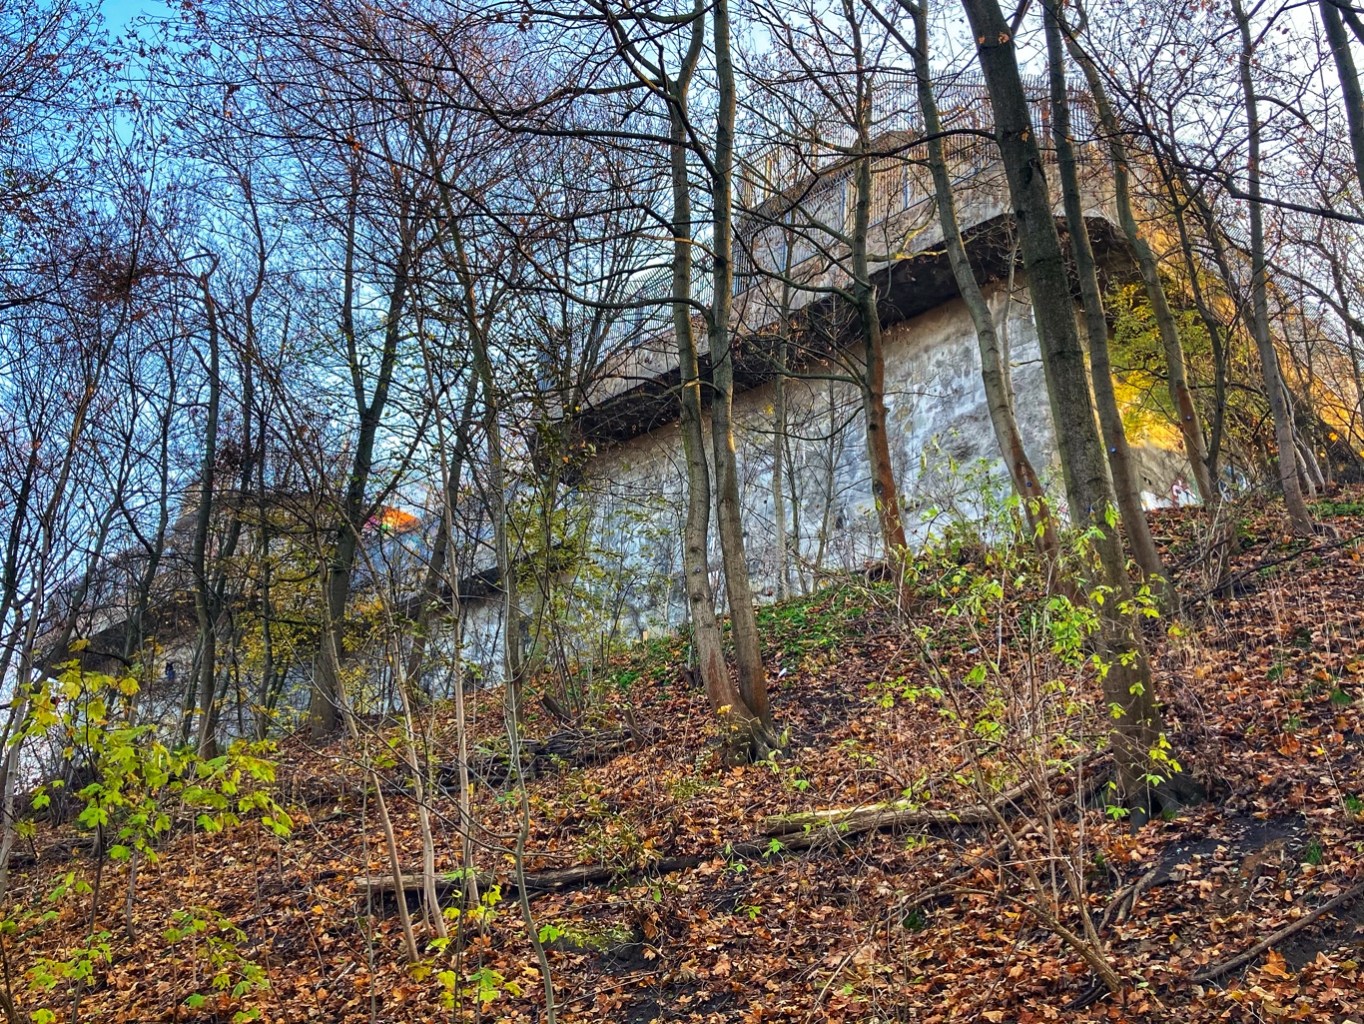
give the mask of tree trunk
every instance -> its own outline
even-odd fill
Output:
[[[759,747],[770,742],[771,715],[765,670],[760,649],[744,540],[732,415],[734,370],[730,328],[733,284],[732,175],[736,97],[729,41],[730,30],[728,0],[714,0],[713,17],[718,99],[712,185],[713,297],[708,327],[713,386],[711,408],[712,445],[715,467],[715,503],[740,692],[747,708],[770,735],[758,739]]]
[[[902,564],[908,544],[902,518],[898,489],[888,434],[888,418],[885,397],[885,355],[875,287],[870,280],[867,252],[867,239],[871,186],[871,160],[866,156],[859,158],[855,175],[856,196],[852,240],[853,294],[864,348],[864,369],[860,385],[866,433],[866,445],[871,473],[872,493],[879,524],[884,553],[899,585],[903,577]]]
[[[411,224],[405,218],[389,290],[382,347],[373,395],[366,401],[354,318],[356,285],[354,268],[356,221],[358,217],[359,177],[357,172],[350,198],[342,304],[342,332],[347,345],[355,407],[359,419],[356,447],[338,520],[333,530],[333,541],[324,586],[324,620],[316,675],[310,697],[308,719],[310,735],[316,740],[336,733],[345,701],[341,669],[345,654],[344,621],[359,544],[367,513],[366,495],[373,466],[375,444],[386,406],[402,332],[402,318],[408,299],[410,261],[412,257]]]
[[[669,159],[671,180],[673,249],[671,261],[671,290],[674,336],[679,358],[680,390],[679,426],[686,469],[686,512],[682,538],[684,585],[697,665],[711,710],[719,716],[729,732],[728,740],[748,746],[753,727],[761,724],[730,677],[725,660],[710,575],[708,535],[711,506],[710,473],[706,459],[699,359],[695,343],[691,300],[693,231],[688,160],[689,132],[687,103],[688,91],[703,47],[704,25],[698,0],[689,47],[667,95],[670,125]]]
[[[1260,201],[1260,127],[1257,96],[1251,70],[1253,50],[1249,18],[1239,0],[1232,0],[1232,10],[1237,22],[1242,44],[1239,60],[1240,77],[1248,129],[1247,188],[1251,234],[1252,292],[1252,331],[1261,361],[1267,399],[1274,422],[1280,481],[1291,527],[1298,535],[1310,535],[1313,530],[1313,522],[1302,493],[1295,452],[1294,431],[1277,351],[1271,336],[1268,317],[1267,278],[1262,207]]]
[[[1097,575],[1089,572],[1088,587],[1110,587],[1112,592],[1100,605],[1102,652],[1109,667],[1103,677],[1104,702],[1110,708],[1110,740],[1118,766],[1121,797],[1140,819],[1150,808],[1178,799],[1182,787],[1172,778],[1154,794],[1147,783],[1163,729],[1147,659],[1131,616],[1120,608],[1130,592],[1120,540],[1110,521],[1111,502],[1103,452],[1098,437],[1065,263],[1051,207],[1040,154],[1018,68],[1012,33],[995,0],[962,0],[976,40],[979,60],[993,109],[997,139],[1020,232],[1021,249],[1040,337],[1044,368],[1073,520],[1079,526],[1096,528]]]
[[[1345,31],[1340,11],[1332,0],[1319,0],[1319,9],[1327,41],[1334,56],[1341,87],[1349,129],[1349,134],[1360,188],[1364,190],[1364,95],[1351,49],[1350,41]]]
[[[1090,358],[1092,385],[1118,509],[1133,556],[1144,577],[1164,592],[1166,605],[1173,608],[1178,598],[1158,552],[1141,501],[1140,488],[1115,392],[1108,342],[1108,325],[1100,292],[1095,259],[1085,223],[1076,155],[1070,132],[1070,113],[1065,74],[1062,32],[1052,0],[1047,0],[1043,14],[1047,47],[1053,136],[1071,250],[1080,287]],[[1207,475],[1205,458],[1190,456],[1191,461]],[[1211,491],[1199,486],[1206,502]],[[1129,242],[1136,238],[1134,222]]]
[[[197,701],[200,718],[196,744],[201,758],[216,757],[217,702],[215,693],[217,613],[206,562],[207,543],[212,521],[221,391],[220,337],[216,307],[206,276],[200,282],[207,322],[209,391],[205,422],[205,438],[200,466],[199,496],[191,554],[191,566],[195,581],[195,605],[198,634],[197,678],[190,684],[197,687]],[[181,731],[187,736],[191,725],[187,719]]]
[[[521,635],[522,618],[518,590],[517,567],[511,540],[512,527],[508,510],[506,471],[501,431],[500,407],[487,339],[479,325],[472,330],[474,365],[484,393],[485,407],[484,427],[487,446],[490,514],[502,593],[506,692],[509,708],[519,709],[525,677],[525,661]],[[476,308],[471,279],[465,281],[465,289],[470,311]]]
[[[1194,253],[1186,213],[1189,202],[1181,193],[1177,176],[1165,170],[1163,172],[1179,239],[1185,271],[1188,276],[1190,291],[1204,328],[1208,333],[1213,356],[1214,415],[1209,433],[1207,463],[1213,486],[1217,486],[1222,443],[1225,428],[1228,381],[1228,347],[1230,340],[1230,330],[1225,331],[1205,293],[1200,263]]]
[[[872,81],[865,60],[859,23],[844,5],[850,45],[857,72],[853,82],[856,91],[852,112],[857,154],[853,168],[853,222],[850,234],[851,292],[863,344],[864,367],[860,381],[866,446],[871,475],[872,495],[880,529],[884,554],[900,592],[900,606],[907,606],[910,595],[905,591],[904,560],[908,545],[888,432],[888,417],[885,396],[885,354],[876,286],[871,279],[868,248],[873,184],[872,164],[873,98]],[[837,226],[841,232],[846,226],[841,222]]]
[[[1016,419],[1006,365],[992,312],[968,259],[957,216],[949,169],[941,137],[942,127],[932,84],[926,9],[921,4],[911,11],[915,24],[915,41],[911,50],[915,66],[917,95],[928,143],[929,162],[944,240],[956,284],[972,320],[977,338],[988,412],[999,449],[1014,489],[1023,507],[1024,515],[1044,555],[1053,562],[1059,554],[1059,542],[1043,486],[1027,454]]]
[[[1213,505],[1217,500],[1217,491],[1211,475],[1205,438],[1189,385],[1182,342],[1160,275],[1155,255],[1139,229],[1131,203],[1130,164],[1120,125],[1110,102],[1102,79],[1096,66],[1071,35],[1070,51],[1083,71],[1094,102],[1100,126],[1107,137],[1112,165],[1115,199],[1120,225],[1135,256],[1161,339],[1166,359],[1169,390],[1196,488],[1203,503]],[[1056,15],[1055,0],[1051,2],[1047,19],[1050,25]],[[1058,52],[1052,59],[1052,66],[1060,69],[1062,58]],[[1057,23],[1053,28],[1059,50],[1061,26]]]

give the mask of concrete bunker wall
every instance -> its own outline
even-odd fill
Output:
[[[969,516],[981,500],[983,486],[1002,492],[1009,487],[987,412],[977,340],[966,306],[958,299],[886,329],[886,395],[892,450],[910,543],[926,539],[952,507]],[[685,472],[678,426],[673,422],[600,453],[590,461],[575,496],[590,512],[599,556],[610,562],[604,585],[620,589],[618,629],[627,641],[685,623],[686,607],[681,581],[681,537],[685,503]],[[859,390],[847,381],[812,379],[840,371],[834,362],[803,369],[806,378],[787,380],[786,505],[794,589],[813,586],[824,573],[859,570],[882,555],[871,491]],[[768,383],[735,396],[736,445],[750,574],[758,600],[774,600],[780,593],[773,487],[775,383]],[[1059,509],[1065,505],[1035,323],[1024,293],[996,286],[987,294],[1007,342],[1020,429],[1027,448]],[[1157,430],[1148,441],[1139,431],[1131,438],[1148,506],[1178,501],[1188,471],[1182,453],[1165,448]],[[501,616],[497,600],[467,605],[465,654],[491,680],[501,677]],[[719,553],[712,529],[712,570],[717,599],[724,600]]]

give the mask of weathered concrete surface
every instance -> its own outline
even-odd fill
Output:
[[[852,165],[844,163],[794,189],[739,217],[736,226],[734,332],[755,335],[782,318],[826,298],[829,289],[849,286],[849,248],[840,240],[851,230],[854,198]],[[922,164],[887,158],[874,167],[868,246],[871,274],[884,276],[894,264],[931,255],[945,262],[943,232],[930,173]],[[659,303],[623,316],[609,340],[602,373],[588,395],[588,405],[601,405],[677,368],[677,352],[672,333],[671,276],[657,269],[641,281],[634,299]],[[973,144],[951,158],[958,222],[972,249],[971,233],[1011,212],[1003,165],[992,147]],[[1092,144],[1080,147],[1084,215],[1116,224],[1111,178]],[[701,247],[692,289],[694,302],[710,302],[710,279],[701,269],[706,254]],[[708,340],[698,315],[696,339],[698,354],[708,354]],[[957,292],[953,283],[945,294],[928,297],[938,302]],[[1054,209],[1059,218],[1064,215],[1059,195]]]
[[[886,335],[887,395],[892,451],[911,544],[955,517],[974,518],[985,495],[1006,493],[1008,484],[987,413],[977,341],[965,305],[959,299],[889,328]],[[576,497],[591,507],[598,548],[613,565],[600,583],[621,588],[618,630],[624,640],[684,622],[686,611],[680,581],[680,540],[686,482],[678,431],[674,422],[599,454],[589,465]],[[858,389],[846,381],[807,379],[787,382],[786,503],[794,588],[811,587],[824,573],[857,570],[882,556],[871,491]],[[775,384],[766,384],[735,397],[736,439],[750,572],[760,600],[774,600],[780,593],[772,485]],[[1035,326],[1025,292],[996,286],[989,295],[998,322],[1005,327],[1022,437],[1037,468],[1047,482],[1057,507],[1064,512],[1064,498]],[[1151,443],[1132,437],[1147,504],[1178,501],[1187,470],[1182,455],[1157,428]],[[468,655],[497,679],[500,635],[495,608],[470,608]],[[718,550],[712,556],[717,595],[722,595]],[[836,359],[809,372],[840,374]]]

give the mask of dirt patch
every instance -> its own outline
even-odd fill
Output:
[[[1339,909],[1333,915],[1326,915],[1313,926],[1290,938],[1278,949],[1289,967],[1298,970],[1315,960],[1320,953],[1330,953],[1349,947],[1364,948],[1364,897],[1357,897],[1348,905]]]

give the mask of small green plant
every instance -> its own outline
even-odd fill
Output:
[[[86,672],[73,662],[49,685],[35,692],[23,735],[34,738],[59,734],[68,738],[63,753],[69,761],[90,765],[96,778],[75,794],[81,803],[76,822],[116,840],[107,849],[112,860],[127,860],[136,852],[155,862],[157,840],[171,830],[171,809],[184,808],[194,815],[194,823],[206,832],[217,832],[240,823],[245,815],[255,815],[263,826],[281,837],[289,835],[293,821],[268,790],[275,777],[272,743],[236,741],[223,755],[210,759],[200,758],[191,748],[168,748],[151,727],[121,724],[118,705],[139,693],[137,679]],[[49,805],[53,786],[39,786],[32,801],[36,810]]]
[[[1315,866],[1319,866],[1323,863],[1324,857],[1324,852],[1323,848],[1318,840],[1313,839],[1308,842],[1303,855],[1304,863]]]
[[[641,677],[642,673],[638,668],[627,668],[614,673],[611,677],[610,682],[613,688],[622,693],[628,692]]]
[[[685,803],[704,792],[717,788],[720,783],[699,774],[691,774],[669,781],[664,788],[673,800],[679,803]]]
[[[1312,503],[1311,508],[1318,517],[1346,516],[1364,516],[1364,500],[1347,500],[1343,501],[1329,500],[1324,500]]]
[[[867,749],[861,741],[854,737],[850,737],[839,744],[839,748],[855,763],[865,768],[877,769],[880,765],[880,760],[872,750]]]
[[[505,992],[518,996],[521,990],[514,982],[508,982],[499,972],[482,969],[462,978],[455,970],[441,966],[438,959],[430,958],[411,964],[410,971],[414,980],[421,982],[433,977],[436,984],[436,998],[442,1008],[453,1009],[460,1000],[477,999],[480,1006],[486,1006]],[[471,907],[450,906],[444,909],[443,916],[452,923],[466,922],[476,928],[484,928],[496,918],[503,893],[498,885],[492,885],[480,893],[478,905]],[[453,939],[449,936],[433,938],[426,947],[440,958],[449,955]],[[560,933],[552,925],[546,925],[539,930],[540,942],[552,942]],[[463,872],[454,872],[453,879],[459,881]]]
[[[248,940],[246,933],[220,912],[204,906],[193,906],[173,912],[171,925],[164,931],[163,938],[170,947],[187,942],[191,948],[189,956],[196,962],[205,964],[208,987],[216,993],[226,993],[236,1000],[270,989],[270,985],[266,970],[243,952]],[[234,1024],[259,1018],[259,1009],[250,1008],[237,1011],[233,1018]],[[185,999],[186,1005],[195,1008],[204,1004],[206,996],[195,992]]]
[[[636,932],[622,924],[610,924],[594,927],[587,927],[569,922],[556,924],[548,923],[540,927],[538,934],[540,941],[547,944],[558,943],[575,950],[600,953],[612,951],[637,940]]]
[[[763,763],[775,774],[779,776],[784,787],[798,793],[805,793],[811,788],[811,782],[804,777],[799,766],[793,763],[789,764],[783,762],[779,754],[775,752]]]
[[[450,906],[443,909],[443,916],[452,923],[465,922],[478,929],[485,928],[496,919],[503,894],[500,885],[494,884],[480,890],[478,904],[468,907]],[[451,940],[447,937],[433,939],[429,945],[434,950],[442,952],[447,948]],[[451,881],[461,881],[466,877],[463,869],[451,873]]]
[[[894,706],[898,699],[912,704],[924,699],[940,702],[944,699],[945,693],[941,687],[933,684],[909,681],[906,677],[901,676],[892,681],[882,682],[874,682],[870,685],[874,692],[879,692],[879,702],[882,707],[888,709]]]
[[[793,764],[788,771],[784,775],[784,784],[795,792],[804,793],[810,789],[811,781],[803,777],[798,767]]]
[[[130,724],[133,698],[139,693],[137,679],[84,671],[75,661],[30,691],[27,718],[14,741],[58,741],[66,763],[84,767],[92,780],[74,793],[77,826],[93,832],[111,860],[156,862],[159,845],[178,819],[206,832],[217,832],[253,818],[277,836],[288,836],[293,822],[271,793],[275,772],[271,744],[236,742],[221,756],[205,759],[189,748],[169,748],[151,726]],[[269,985],[265,970],[240,952],[246,934],[218,912],[198,906],[175,910],[163,937],[171,946],[189,940],[189,958],[197,973],[203,964],[211,990],[238,1000]],[[92,984],[99,966],[109,961],[109,932],[94,931],[64,958],[39,959],[27,974],[31,989],[46,993],[63,984],[69,989],[75,1018],[82,993]],[[69,871],[47,896],[53,904],[73,896],[99,898],[93,886]],[[32,802],[35,810],[48,806],[61,783],[38,787]],[[235,1024],[255,1019],[259,1011],[243,1007],[231,1018]],[[208,996],[195,992],[186,999],[187,1006],[203,1005]],[[129,871],[130,901],[137,873]],[[43,915],[43,924],[58,917],[55,910]]]
[[[111,934],[106,931],[98,931],[87,938],[81,945],[68,950],[66,957],[39,957],[27,973],[27,980],[31,991],[42,993],[51,992],[61,984],[85,986],[93,982],[100,967],[112,962]],[[35,1024],[40,1019],[55,1020],[51,1010],[39,1009],[32,1014]]]
[[[479,1006],[485,1008],[498,999],[504,992],[517,998],[523,993],[518,983],[505,977],[503,973],[492,968],[485,966],[470,973],[464,987],[464,994],[477,1002]],[[441,1001],[446,1008],[453,1008],[455,1001],[455,987],[456,981],[453,972],[439,972],[438,979],[449,998]]]
[[[656,858],[658,853],[646,841],[635,823],[626,816],[615,813],[587,824],[583,831],[580,847],[585,859],[601,863],[612,863],[627,867],[636,867]]]
[[[758,624],[768,641],[777,645],[783,658],[792,661],[835,649],[852,633],[858,620],[864,617],[869,609],[866,594],[853,587],[839,587],[819,591],[813,594],[762,608],[757,613]]]

